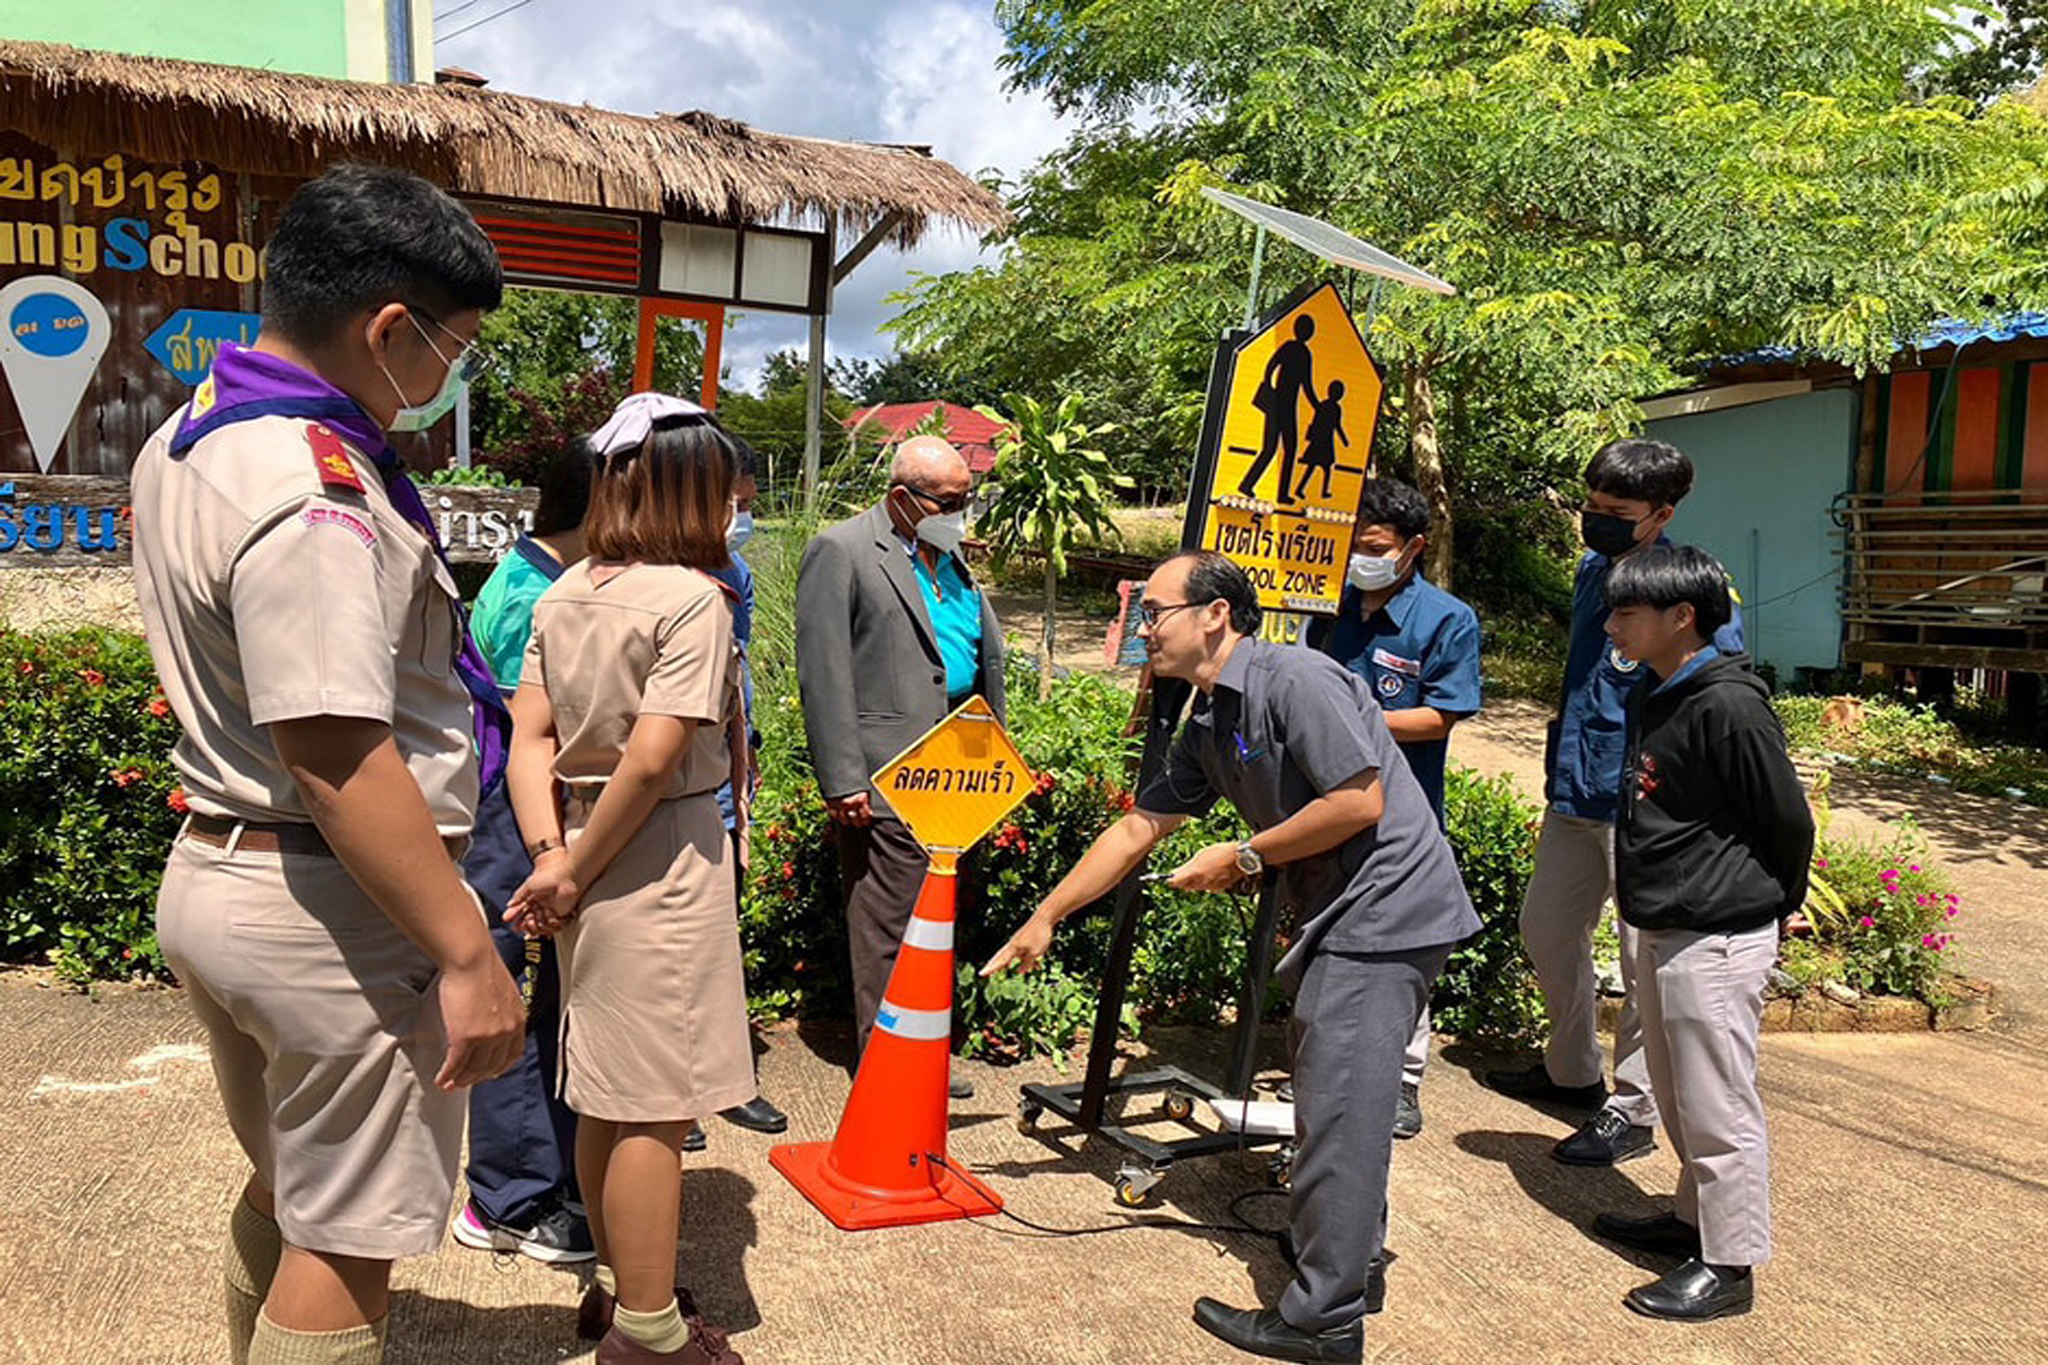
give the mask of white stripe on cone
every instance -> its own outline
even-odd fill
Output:
[[[950,1040],[951,1035],[951,1009],[935,1010],[905,1009],[885,1000],[878,1011],[874,1027],[898,1037],[914,1041]]]
[[[902,940],[902,947],[938,951],[951,951],[954,946],[954,924],[950,921],[938,921],[914,916],[909,922]]]

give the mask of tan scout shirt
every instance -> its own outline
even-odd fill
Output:
[[[558,750],[553,773],[565,784],[596,787],[609,779],[622,756],[635,719],[644,713],[698,721],[684,762],[671,779],[663,798],[715,791],[727,778],[732,762],[723,722],[738,712],[739,692],[731,608],[718,584],[700,571],[677,566],[641,564],[596,580],[588,559],[569,567],[536,603],[533,632],[521,671],[521,684],[544,686],[554,717]]]
[[[317,715],[386,721],[444,836],[469,832],[478,797],[471,700],[454,666],[459,640],[457,587],[426,538],[394,509],[370,457],[346,445],[363,490],[321,482],[303,419],[271,416],[233,424],[206,435],[178,459],[167,451],[179,419],[173,416],[144,446],[133,471],[134,569],[145,631],[160,680],[183,731],[173,755],[194,811],[254,821],[308,821],[310,817],[264,726]]]

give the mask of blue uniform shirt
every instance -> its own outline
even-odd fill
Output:
[[[1589,550],[1581,560],[1576,576],[1569,650],[1560,712],[1550,727],[1546,756],[1546,802],[1561,814],[1612,822],[1616,818],[1621,775],[1625,760],[1624,705],[1628,693],[1641,678],[1641,665],[1623,658],[1604,632],[1609,613],[1605,598],[1605,581],[1613,560]],[[1734,603],[1730,622],[1717,631],[1712,642],[1721,653],[1742,653],[1744,642],[1740,605]]]
[[[730,556],[732,563],[727,569],[708,571],[710,575],[733,589],[733,638],[741,652],[742,696],[749,727],[749,748],[758,749],[759,739],[752,726],[754,699],[750,665],[746,653],[750,642],[752,617],[755,604],[754,578],[750,567],[740,553],[733,551]],[[717,790],[717,798],[725,825],[729,831],[736,827],[736,812],[732,797],[731,783],[729,779]]]
[[[1383,712],[1429,706],[1460,719],[1480,711],[1482,699],[1480,626],[1474,611],[1459,599],[1416,575],[1395,591],[1382,608],[1365,618],[1359,589],[1346,588],[1337,615],[1312,624],[1308,642],[1365,680]],[[1403,742],[1398,745],[1440,822],[1444,820],[1444,776],[1449,740]]]

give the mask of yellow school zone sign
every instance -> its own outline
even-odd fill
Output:
[[[1275,611],[1335,613],[1343,589],[1353,524],[1368,466],[1384,382],[1335,286],[1324,284],[1283,306],[1246,339],[1224,342],[1212,380],[1194,498],[1203,520],[1195,544],[1222,552],[1244,567],[1258,589],[1262,606]]]
[[[875,787],[936,861],[949,862],[977,842],[1031,795],[1036,778],[987,702],[979,695],[972,697],[871,777]]]

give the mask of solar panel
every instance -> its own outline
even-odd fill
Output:
[[[1204,187],[1201,193],[1209,199],[1326,260],[1443,295],[1456,294],[1454,286],[1326,222],[1282,208],[1254,201],[1213,187]]]

